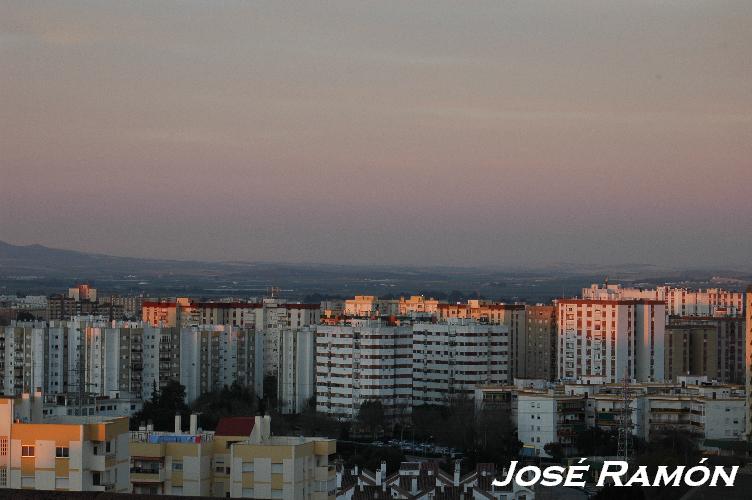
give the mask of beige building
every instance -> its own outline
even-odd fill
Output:
[[[180,417],[176,417],[175,432],[156,432],[146,429],[131,433],[130,449],[131,459],[131,483],[133,493],[197,496],[326,500],[335,496],[336,484],[333,456],[336,450],[336,442],[330,439],[270,436],[270,417],[235,417],[221,419],[214,433],[197,430],[195,416],[191,416],[189,431],[183,432]]]
[[[17,419],[13,398],[0,398],[0,488],[69,491],[103,491],[124,493],[129,491],[128,444],[128,418],[86,417],[60,417],[46,420],[42,423],[28,419]]]
[[[517,354],[518,360],[515,376],[519,378],[553,380],[556,375],[556,307],[545,305],[526,306],[525,322],[526,320],[524,339],[518,339],[517,346]]]
[[[665,375],[667,380],[674,380],[681,375],[705,376],[709,379],[724,383],[742,384],[745,376],[745,331],[743,318],[737,317],[671,317],[666,327],[665,364]]]

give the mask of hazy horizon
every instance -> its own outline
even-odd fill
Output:
[[[752,245],[752,2],[630,1],[356,3],[186,2],[3,2],[0,13],[0,240],[113,255],[170,259],[484,267],[538,266],[564,262],[614,266],[631,262],[677,267],[749,267]]]

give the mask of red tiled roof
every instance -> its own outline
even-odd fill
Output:
[[[219,420],[215,433],[215,436],[250,436],[252,430],[254,426],[255,420],[253,417],[224,417]]]

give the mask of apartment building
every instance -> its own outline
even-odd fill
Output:
[[[558,378],[567,381],[582,379],[586,377],[601,377],[608,383],[627,378],[638,381],[660,381],[665,379],[664,370],[665,303],[655,300],[612,300],[562,299],[557,302],[557,356]]]
[[[557,336],[556,307],[552,305],[535,305],[526,307],[524,336],[517,343],[517,354],[518,360],[516,367],[515,377],[526,379],[534,379],[553,380],[556,376],[556,354]]]
[[[517,393],[517,426],[518,438],[523,444],[523,449],[531,455],[546,457],[550,456],[544,449],[546,444],[553,443],[559,443],[567,454],[576,452],[576,435],[586,428],[585,409],[585,400],[582,396],[574,395],[557,394],[552,391],[522,391]]]
[[[0,488],[69,491],[102,491],[124,493],[129,491],[128,442],[128,418],[90,417],[59,417],[42,422],[25,419],[21,421],[15,414],[14,398],[0,398]]]
[[[48,299],[45,316],[47,320],[65,320],[75,316],[78,312],[78,308],[76,300],[72,298],[58,294],[49,297]]]
[[[68,291],[68,297],[72,298],[76,301],[84,301],[97,302],[97,290],[89,285],[87,284],[80,284],[75,287],[69,288]]]
[[[667,380],[673,380],[682,375],[706,376],[711,380],[716,380],[723,383],[740,384],[744,382],[746,353],[744,319],[740,317],[713,317],[688,316],[684,317],[671,317],[666,327],[665,348],[665,372]]]
[[[141,310],[144,299],[142,295],[130,296],[123,296],[116,294],[100,295],[98,297],[98,302],[101,304],[109,304],[114,307],[120,308],[125,319],[132,320],[139,320],[142,316]]]
[[[501,304],[483,300],[468,300],[466,304],[437,304],[437,321],[444,322],[455,319],[465,319],[483,323],[502,325],[507,327],[509,331],[510,357],[512,375],[525,373],[526,323],[526,306],[522,304]]]
[[[632,288],[614,284],[602,286],[593,283],[589,288],[584,288],[581,295],[582,299],[599,300],[658,300],[666,303],[666,316],[714,316],[718,315],[737,316],[742,316],[744,309],[744,294],[717,288],[711,288],[704,290],[691,290],[684,288],[665,286],[659,286],[653,289]]]
[[[186,387],[186,400],[192,402],[204,393],[217,390],[236,383],[253,388],[257,396],[263,397],[264,336],[251,328],[239,328],[226,325],[201,325],[180,329],[179,347],[171,349],[162,342],[159,347],[166,347],[166,354],[164,358],[168,363],[177,364],[178,372],[169,376]]]
[[[288,329],[297,329],[307,325],[318,324],[320,317],[320,304],[311,304],[291,303],[279,298],[265,298],[261,303],[231,301],[209,302],[197,302],[184,297],[175,300],[161,301],[147,301],[142,304],[142,320],[154,326],[178,326],[182,328],[188,328],[201,325],[227,325],[240,328],[251,329],[264,334],[264,352],[268,354],[264,359],[264,374],[276,376],[279,369],[279,346],[281,333]]]
[[[634,433],[640,437],[648,441],[668,431],[679,431],[700,441],[705,439],[740,440],[744,438],[745,432],[746,402],[740,391],[728,387],[714,386],[695,392],[683,392],[679,394],[651,394],[636,398],[634,403],[637,427]]]
[[[157,327],[141,322],[111,322],[89,317],[62,322],[36,323],[16,323],[0,329],[0,369],[3,394],[10,395],[35,392],[39,388],[45,394],[81,394],[149,400],[154,384],[161,388],[170,380],[177,380],[186,387],[189,403],[205,392],[218,389],[235,382],[253,387],[258,395],[263,395],[263,337],[251,329],[226,326],[203,325],[187,328]]]
[[[514,479],[506,486],[493,486],[493,480],[503,475],[505,471],[497,471],[495,464],[489,463],[477,463],[474,469],[463,475],[459,461],[455,462],[453,472],[445,472],[434,462],[425,462],[402,462],[398,470],[391,474],[387,474],[386,462],[381,462],[380,468],[375,470],[361,469],[357,466],[346,468],[341,462],[337,466],[337,500],[378,499],[411,500],[430,500],[434,499],[449,500],[534,500],[536,494],[532,488],[520,486]]]
[[[336,486],[333,459],[336,448],[335,440],[316,438],[271,436],[269,417],[234,417],[221,419],[215,431],[202,431],[197,428],[196,416],[192,415],[188,431],[183,430],[180,417],[176,415],[175,432],[156,432],[146,428],[130,433],[131,475],[132,491],[136,493],[198,496],[324,500],[333,496]]]
[[[412,406],[446,404],[457,398],[473,399],[476,384],[498,384],[510,382],[512,378],[509,351],[509,332],[507,327],[502,325],[483,324],[467,320],[452,320],[445,323],[414,323],[412,330]]]
[[[200,324],[200,314],[195,307],[191,299],[184,297],[179,297],[175,299],[165,300],[145,300],[142,304],[142,320],[154,327],[188,327]]]
[[[746,432],[748,439],[752,439],[752,285],[747,287],[746,293],[745,316],[746,333],[745,338],[745,359],[746,357],[745,366],[746,370],[745,377],[746,397],[747,417]]]
[[[476,409],[511,406],[517,424],[518,438],[532,454],[541,455],[546,442],[557,442],[571,452],[575,452],[576,434],[587,428],[596,428],[617,433],[625,418],[623,384],[567,383],[546,389],[511,387],[479,388],[481,401],[476,401]],[[742,386],[708,382],[707,377],[679,377],[678,383],[640,383],[627,385],[627,422],[632,434],[648,442],[667,432],[679,431],[693,438],[700,444],[705,440],[744,440],[746,405]]]
[[[336,493],[336,472],[335,467],[336,441],[332,439],[283,436],[271,436],[269,428],[270,422],[268,417],[256,417],[255,424],[250,436],[246,440],[230,444],[230,487],[229,496],[233,498],[281,499],[290,500],[300,499],[321,500],[334,500]]]
[[[421,295],[417,296],[412,296],[408,298],[400,297],[398,305],[398,314],[401,316],[409,316],[415,314],[423,314],[436,315],[438,310],[439,301],[432,298],[426,298]]]
[[[89,394],[80,395],[76,393],[60,394],[43,394],[40,390],[32,394],[24,393],[15,398],[15,417],[36,422],[54,420],[60,417],[73,416],[120,417],[133,414],[141,410],[143,406],[142,398],[97,396]]]
[[[316,329],[315,324],[297,329],[288,329],[281,332],[279,352],[279,370],[277,380],[277,392],[278,410],[282,413],[289,414],[302,412],[315,393],[316,379]]]
[[[334,417],[352,419],[357,416],[361,403],[371,400],[381,401],[388,418],[398,418],[407,413],[411,405],[412,371],[412,328],[408,326],[394,326],[378,320],[353,320],[350,325],[319,325],[316,330],[316,405],[317,411]]]
[[[355,296],[354,298],[345,300],[344,309],[344,315],[348,317],[359,318],[372,318],[394,316],[400,315],[400,300],[392,299],[380,299],[375,296]],[[406,308],[406,303],[403,303],[401,307]]]

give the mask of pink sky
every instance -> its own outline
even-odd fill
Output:
[[[0,4],[0,239],[15,243],[34,243],[121,255],[184,258],[411,264],[524,265],[564,261],[603,263],[642,262],[671,265],[737,265],[750,262],[752,242],[752,3],[744,1],[371,2],[44,2],[18,1]]]

